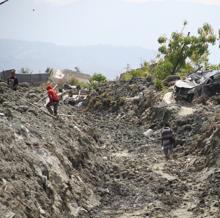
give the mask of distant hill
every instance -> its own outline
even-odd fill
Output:
[[[129,64],[131,68],[134,67],[138,67],[141,61],[153,59],[156,53],[155,51],[146,49],[139,47],[118,47],[105,45],[89,46],[77,46],[73,47],[61,46],[51,43],[22,41],[7,39],[0,39],[0,71],[7,69],[14,68],[18,70],[23,67],[32,69],[36,73],[45,71],[47,67],[62,69],[73,69],[77,66],[82,72],[92,74],[90,73],[99,72],[104,73],[109,78],[115,78]]]

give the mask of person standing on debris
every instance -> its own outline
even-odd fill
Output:
[[[164,152],[166,160],[170,159],[171,155],[172,156],[174,145],[175,147],[175,138],[172,130],[169,125],[170,124],[165,124],[163,129],[162,130],[161,134],[162,140],[162,144],[161,144],[163,152]]]
[[[46,107],[50,113],[56,116],[57,116],[57,113],[59,101],[59,97],[55,89],[52,89],[54,88],[50,85],[47,86],[47,91],[49,99],[49,101],[46,106]],[[53,106],[54,110],[51,109],[51,106]]]
[[[16,77],[16,72],[17,71],[13,70],[10,77],[8,78],[7,82],[9,86],[10,87],[14,90],[17,90],[18,83],[18,79]]]

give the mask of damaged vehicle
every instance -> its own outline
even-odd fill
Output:
[[[205,96],[209,97],[220,94],[220,71],[211,71],[207,72],[199,72],[190,74],[185,80],[179,80],[175,82],[173,95],[175,99],[176,100],[184,100],[190,102],[192,101],[194,97]]]

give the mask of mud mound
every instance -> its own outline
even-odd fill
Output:
[[[96,112],[107,112],[116,113],[114,112],[120,113],[125,112],[134,111],[139,114],[143,112],[148,105],[149,108],[150,104],[149,99],[152,100],[152,94],[154,90],[154,87],[150,79],[134,79],[130,81],[117,81],[108,83],[105,85],[101,86],[94,92],[89,96],[85,104],[88,111]],[[147,97],[148,93],[150,95],[148,99]]]
[[[35,107],[33,107],[26,102],[36,102],[43,96],[43,91],[39,89],[20,88],[15,92],[7,88],[5,84],[1,82],[0,87],[1,94],[0,99],[1,102],[0,107],[0,171],[1,176],[0,185],[0,217],[15,217],[19,218],[32,217],[74,217],[82,214],[86,215],[91,208],[99,205],[99,197],[96,193],[96,187],[102,175],[97,175],[101,166],[99,162],[100,156],[96,153],[99,146],[94,133],[87,125],[75,117],[65,117],[58,119],[54,119]],[[67,114],[68,112],[75,113],[70,109],[62,106],[62,110]]]
[[[206,125],[206,131],[199,135],[201,137],[195,141],[194,142],[189,148],[188,152],[189,152],[196,155],[196,156],[195,160],[191,163],[191,170],[196,171],[204,170],[206,168],[217,168],[217,170],[220,166],[219,158],[220,156],[220,124],[212,122],[212,124]]]
[[[118,81],[109,83],[100,87],[90,95],[85,103],[86,111],[82,112],[76,112],[73,107],[61,104],[58,113],[66,115],[56,119],[45,112],[44,103],[40,101],[44,95],[44,90],[37,88],[29,88],[21,87],[15,92],[7,88],[6,84],[0,82],[0,171],[1,175],[0,184],[0,217],[36,218],[41,217],[64,217],[97,218],[104,217],[108,218],[131,217],[169,217],[174,218],[181,217],[209,217],[216,218],[219,214],[219,185],[220,129],[219,124],[220,118],[219,105],[215,103],[182,105],[174,103],[168,104],[162,101],[162,94],[156,91],[152,85],[151,81],[139,79],[128,82]],[[161,148],[160,131],[163,123],[169,121],[176,135],[177,146],[175,150],[175,160],[165,162]],[[144,134],[151,131],[151,135]]]

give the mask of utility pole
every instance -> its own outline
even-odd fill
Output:
[[[126,72],[130,71],[130,65],[128,64],[127,63]]]

